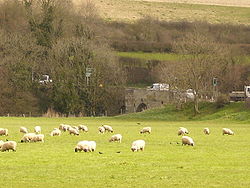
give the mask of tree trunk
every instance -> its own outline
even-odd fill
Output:
[[[197,95],[195,95],[194,98],[194,109],[195,115],[199,114],[200,113],[199,108],[199,99]]]

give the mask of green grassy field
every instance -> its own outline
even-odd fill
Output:
[[[241,24],[245,24],[249,25],[249,20],[250,8],[246,7],[237,7],[225,6],[207,5],[195,4],[195,1],[193,4],[179,3],[160,2],[154,1],[147,1],[129,0],[129,4],[127,0],[95,0],[96,7],[99,11],[101,16],[108,21],[120,21],[133,22],[147,15],[155,17],[161,20],[172,21],[178,21],[182,20],[193,21],[207,21],[211,23],[224,23]],[[224,1],[226,6],[227,2],[228,1]],[[76,0],[74,1],[80,1]]]
[[[37,125],[41,126],[45,139],[45,143],[18,143],[17,152],[4,152],[0,153],[1,163],[1,187],[92,187],[194,187],[250,187],[250,160],[249,162],[250,153],[249,146],[250,128],[247,123],[241,123],[234,121],[224,121],[220,120],[212,121],[172,121],[152,119],[153,118],[145,119],[136,117],[130,118],[31,118],[12,118],[2,117],[0,120],[0,127],[9,128],[9,137],[2,136],[0,139],[20,141],[22,135],[19,131],[19,126],[25,126],[31,130]],[[81,133],[80,136],[71,136],[67,133],[63,133],[61,137],[51,137],[48,135],[53,128],[58,127],[60,123],[66,123],[72,125],[85,124],[89,126],[89,133]],[[112,134],[108,133],[101,135],[97,133],[97,127],[104,123],[113,126],[115,133],[123,134],[123,139],[122,143],[109,143],[108,140]],[[170,142],[180,142],[181,138],[177,136],[177,131],[180,126],[188,127],[190,135],[195,141],[195,147],[187,146],[182,146],[178,144],[170,144]],[[92,153],[74,153],[74,147],[79,140],[93,140],[97,142],[97,151]],[[134,153],[130,151],[131,143],[137,139],[144,139],[146,143],[145,151]],[[221,131],[222,127],[229,127],[235,132],[235,136],[222,136]],[[143,135],[139,134],[139,130],[145,126],[152,126],[152,134]],[[206,136],[202,132],[204,127],[209,127],[212,135]]]

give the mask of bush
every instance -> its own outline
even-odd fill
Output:
[[[221,108],[228,104],[229,104],[229,96],[225,94],[222,94],[218,96],[215,105],[216,103],[216,108]]]

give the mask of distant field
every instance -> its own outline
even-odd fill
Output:
[[[1,187],[21,188],[29,185],[33,187],[50,187],[54,188],[63,187],[117,187],[121,188],[134,187],[142,188],[167,187],[250,187],[249,160],[250,153],[249,146],[249,141],[250,133],[248,124],[241,124],[230,122],[210,122],[206,121],[202,122],[195,121],[175,122],[151,120],[121,120],[96,118],[0,118],[1,127],[9,128],[9,135],[6,139],[19,141],[22,136],[18,131],[20,126],[26,126],[31,130],[36,125],[42,126],[42,130],[45,135],[45,143],[18,143],[17,152],[6,152],[0,153],[1,163]],[[89,133],[81,133],[80,136],[71,136],[66,132],[60,137],[51,137],[47,135],[54,127],[58,127],[60,123],[67,123],[73,125],[77,125],[83,123],[89,126]],[[97,133],[97,127],[103,123],[109,124],[114,127],[115,133],[123,134],[123,139],[122,143],[109,143],[108,140],[112,134],[107,134],[101,135]],[[95,140],[97,143],[97,151],[92,153],[74,153],[74,147],[79,140]],[[177,136],[177,131],[179,126],[184,126],[188,128],[196,144],[196,147],[186,146],[182,146],[175,142],[180,142],[181,138]],[[137,139],[144,139],[146,142],[146,147],[144,152],[134,153],[130,151],[131,142]],[[222,127],[228,127],[235,131],[235,136],[222,136],[221,131]],[[145,126],[152,126],[152,134],[148,135],[140,135],[139,130]],[[209,127],[211,131],[211,135],[205,136],[202,131],[204,127]],[[0,137],[4,141],[7,137]],[[140,125],[136,124],[140,121]]]
[[[167,61],[171,61],[180,59],[180,56],[176,54],[166,53],[152,53],[136,52],[117,52],[117,55],[123,57],[136,58],[148,60],[152,60]]]
[[[240,1],[232,0],[221,0],[223,1],[215,0],[189,0],[191,1],[176,0],[172,1],[168,0],[167,1],[161,0],[150,0],[146,1],[138,0],[139,1],[133,0],[94,0],[99,11],[100,11],[100,15],[108,21],[120,21],[133,22],[147,15],[155,17],[161,20],[172,21],[178,21],[182,20],[193,21],[207,21],[211,23],[222,23],[245,24],[250,24],[249,18],[250,12],[250,7],[249,9],[250,1],[248,0],[238,0]],[[232,6],[217,6],[213,4],[230,5]],[[180,3],[171,3],[173,2],[182,2]],[[81,0],[76,0],[74,1],[78,2]],[[205,4],[212,4],[210,5],[202,5]],[[233,7],[234,5],[240,7]]]

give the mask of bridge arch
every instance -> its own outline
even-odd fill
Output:
[[[136,112],[141,112],[147,109],[147,105],[144,103],[140,103],[142,104],[139,104],[136,110]]]

